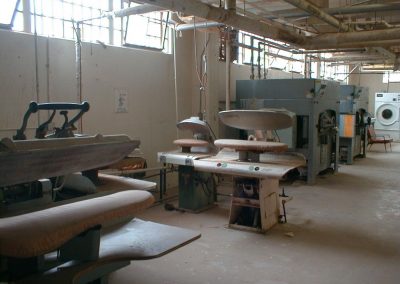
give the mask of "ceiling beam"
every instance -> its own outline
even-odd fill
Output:
[[[373,13],[383,11],[395,11],[400,10],[400,3],[378,3],[376,4],[359,5],[353,6],[338,7],[328,8],[321,8],[321,10],[330,15],[345,15],[352,14]],[[270,19],[274,19],[278,17],[287,18],[297,18],[306,17],[310,15],[310,13],[303,11],[292,12],[288,12],[282,11],[283,12],[278,12],[276,16],[266,16]]]
[[[400,28],[394,28],[390,29],[376,30],[368,31],[364,31],[341,33],[327,33],[323,34],[307,39],[307,42],[302,46],[308,49],[322,49],[336,47],[340,48],[349,47],[374,47],[400,43]]]
[[[341,31],[346,32],[342,34],[349,36],[349,32],[353,32],[354,30],[351,25],[342,22],[333,16],[329,15],[320,8],[314,4],[306,0],[283,0],[309,13],[332,26],[337,28]],[[376,31],[367,31],[358,33],[350,33],[349,41],[352,42],[357,41],[356,38],[362,36],[366,37],[368,38],[359,41],[371,41],[386,40],[384,39],[380,39],[379,37],[386,34],[386,30],[384,30],[379,33],[381,34],[376,34]],[[392,60],[396,60],[396,55],[390,51],[382,47],[380,47],[378,42],[378,44],[372,47],[376,51]],[[399,32],[395,31],[392,35],[395,34],[390,38],[386,38],[389,40],[396,39],[400,38]],[[333,38],[333,40],[338,40],[341,35],[339,32],[339,35]],[[317,36],[308,42],[315,40],[315,38],[319,38],[321,36]],[[375,38],[371,37],[375,34]],[[390,29],[392,31],[396,29]]]
[[[359,47],[371,47],[388,46],[400,43],[400,28],[395,28],[380,30],[353,32],[331,33],[308,37],[289,29],[286,29],[280,26],[276,26],[270,23],[236,14],[234,11],[228,11],[222,8],[214,7],[196,0],[139,0],[143,3],[163,8],[163,9],[191,15],[230,26],[260,36],[284,42],[301,48],[308,49],[350,48]],[[351,30],[351,27],[341,22],[332,16],[319,13],[316,6],[313,4],[307,7],[312,7],[316,14],[325,19],[341,30]],[[286,0],[293,2],[304,2],[304,0]]]
[[[307,12],[332,26],[338,28],[340,32],[341,31],[347,32],[352,30],[350,26],[341,22],[339,20],[323,11],[321,8],[310,2],[305,0],[283,0],[286,2],[290,4]]]

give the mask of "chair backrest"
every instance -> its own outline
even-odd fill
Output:
[[[375,130],[374,129],[373,125],[369,125],[367,129],[367,132],[368,140],[376,138]]]

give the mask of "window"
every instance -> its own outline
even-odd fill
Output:
[[[264,61],[265,63],[265,68],[270,68],[277,69],[288,72],[303,73],[304,71],[304,54],[295,54],[289,51],[287,47],[282,43],[268,39],[266,40],[257,36],[242,32],[239,32],[238,40],[239,50],[239,54],[237,62],[239,64],[251,64],[251,54],[253,49],[253,64],[258,67],[258,55],[260,58],[260,67],[264,69]],[[261,51],[260,56],[259,53],[259,48]]]
[[[150,48],[150,49],[170,51],[169,46],[170,30],[168,27],[167,23],[169,19],[169,12],[150,12],[145,14],[128,16],[123,18],[123,26],[125,29],[123,43],[125,46],[144,47]],[[124,8],[139,6],[139,4],[131,3],[130,4],[124,3]]]
[[[170,30],[167,25],[169,14],[165,12],[154,12],[141,15],[134,15],[121,18],[113,18],[105,17],[105,12],[112,10],[119,10],[128,6],[127,1],[117,0],[28,0],[28,7],[23,7],[21,0],[12,1],[6,0],[1,0],[2,9],[0,21],[0,28],[6,28],[18,31],[24,31],[23,15],[27,13],[31,15],[31,20],[25,28],[30,30],[30,32],[45,36],[73,39],[76,37],[75,30],[76,26],[76,22],[81,21],[81,37],[82,41],[94,42],[99,41],[108,44],[122,45],[129,44],[139,47],[145,46],[157,49],[170,51]],[[131,6],[136,6],[140,4],[131,4]]]
[[[383,76],[383,83],[391,83],[400,82],[400,72],[385,72]]]
[[[20,0],[10,1],[6,0],[2,0],[1,2],[0,0],[1,10],[2,10],[0,14],[0,27],[3,28],[7,29],[11,29],[17,12],[17,9],[20,3]]]

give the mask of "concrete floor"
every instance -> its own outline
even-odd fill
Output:
[[[258,283],[262,284],[305,283],[353,283],[371,284],[382,283],[400,283],[400,144],[395,144],[391,153],[385,153],[382,145],[374,145],[366,159],[357,159],[353,165],[341,165],[338,174],[319,177],[315,186],[309,186],[301,182],[285,188],[287,193],[295,198],[287,204],[288,223],[276,225],[264,235],[260,234],[228,229],[226,227],[229,212],[227,203],[222,202],[219,206],[199,214],[195,214],[165,211],[162,206],[156,206],[140,214],[140,218],[202,231],[202,238],[159,259],[134,262],[129,266],[110,275],[109,283],[145,283],[164,284],[213,283]],[[285,236],[289,232],[293,232],[293,237]]]

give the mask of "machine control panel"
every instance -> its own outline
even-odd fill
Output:
[[[400,102],[400,93],[376,93],[375,99],[376,101],[385,102]]]
[[[195,169],[207,172],[219,173],[230,174],[240,176],[244,176],[261,178],[266,177],[279,177],[285,174],[287,170],[287,166],[279,165],[266,164],[265,167],[263,163],[238,162],[234,161],[208,161],[205,159],[198,160],[194,160],[194,165]]]

